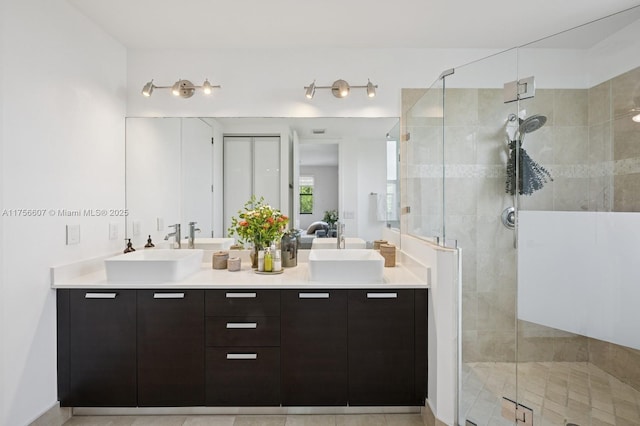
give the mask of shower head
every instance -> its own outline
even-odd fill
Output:
[[[546,116],[540,115],[534,115],[524,120],[520,120],[520,125],[518,130],[520,134],[524,134],[531,133],[535,131],[544,126],[547,120]]]

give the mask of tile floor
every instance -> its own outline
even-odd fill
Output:
[[[74,416],[63,425],[68,426],[424,426],[421,414],[350,414],[348,415],[220,415],[181,416],[177,415],[157,416]]]
[[[517,386],[521,404],[533,409],[535,426],[552,426],[572,423],[582,426],[640,426],[640,392],[627,385],[590,363],[558,362],[528,362],[518,364]],[[516,368],[514,363],[468,363],[463,366],[460,412],[465,414],[459,423],[464,424],[465,419],[471,420],[479,426],[509,425],[514,423],[501,418],[501,396],[516,400]]]

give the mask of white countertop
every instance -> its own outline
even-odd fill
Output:
[[[161,283],[145,283],[115,284],[107,282],[105,270],[100,259],[93,259],[84,264],[67,265],[52,268],[52,288],[57,289],[199,289],[297,289],[324,288],[343,289],[376,288],[384,289],[423,288],[429,288],[429,268],[419,264],[407,256],[400,254],[396,267],[384,267],[384,283],[328,283],[309,281],[308,263],[298,261],[297,267],[283,268],[283,273],[271,275],[256,274],[249,262],[243,259],[241,271],[213,270],[210,262],[204,263],[199,271],[180,281]],[[211,257],[205,254],[205,258]]]

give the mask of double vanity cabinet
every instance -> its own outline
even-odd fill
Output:
[[[62,406],[85,407],[157,407],[200,406],[223,407],[258,406],[421,406],[425,403],[427,380],[427,289],[373,285],[369,288],[332,288],[320,286],[301,288],[202,288],[167,289],[113,288],[105,289],[57,288],[58,372],[59,398]]]

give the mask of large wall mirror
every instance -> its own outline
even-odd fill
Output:
[[[323,219],[326,211],[335,210],[346,227],[346,233],[369,241],[380,238],[383,226],[396,226],[399,195],[397,180],[397,118],[126,118],[126,203],[130,213],[126,225],[126,234],[136,246],[143,246],[149,236],[161,245],[172,224],[181,224],[184,238],[187,234],[188,222],[196,222],[200,237],[226,237],[230,216],[243,206],[243,196],[225,198],[224,193],[237,192],[241,188],[254,188],[257,196],[268,194],[268,202],[291,215],[291,227],[306,230],[311,223]],[[264,183],[265,172],[270,176],[273,191],[258,190]],[[232,151],[247,152],[230,160]],[[271,161],[264,161],[266,152],[272,157]]]

